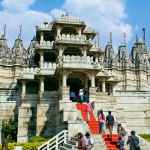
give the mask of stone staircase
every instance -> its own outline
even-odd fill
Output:
[[[117,143],[118,139],[118,135],[114,133],[117,133],[116,130],[115,126],[113,132],[113,136],[112,139],[109,134],[109,130],[105,127],[105,132],[102,134],[98,134],[99,130],[98,122],[95,116],[97,116],[97,111],[93,111],[93,113],[91,113],[91,119],[89,123],[87,125],[87,117],[84,110],[85,104],[76,104],[78,111],[81,111],[80,116],[78,114],[77,121],[79,122],[83,125],[84,131],[83,135],[85,132],[89,132],[94,141],[94,150],[102,149],[103,150],[119,150]],[[60,146],[59,149],[64,150],[77,149],[75,148],[78,144],[78,140],[77,136],[76,136],[68,139],[67,143],[63,144],[63,146]],[[140,142],[139,146],[141,147],[141,150],[150,150],[150,143],[140,137],[139,136]],[[129,145],[126,145],[126,141],[127,141],[129,135],[126,136],[125,146],[125,150],[129,150]],[[85,136],[84,138],[87,144],[88,141]],[[130,133],[129,131],[128,133]]]

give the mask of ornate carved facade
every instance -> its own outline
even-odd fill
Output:
[[[16,39],[14,46],[11,50],[7,47],[7,42],[4,36],[0,39],[0,90],[1,106],[0,110],[1,118],[7,119],[13,114],[18,120],[18,142],[29,141],[29,138],[34,135],[52,136],[64,129],[68,128],[70,136],[83,128],[77,123],[77,119],[80,115],[76,108],[75,103],[71,102],[69,97],[70,89],[74,91],[77,95],[80,88],[89,87],[90,95],[90,102],[93,102],[95,106],[95,116],[97,110],[102,109],[106,112],[109,110],[113,111],[116,120],[125,124],[128,130],[134,129],[140,133],[150,133],[149,127],[150,125],[149,101],[150,93],[150,64],[149,66],[150,56],[149,51],[145,43],[140,40],[132,48],[131,54],[129,55],[125,46],[121,44],[118,51],[118,54],[115,54],[112,46],[109,42],[106,46],[105,51],[96,43],[92,43],[92,41],[96,35],[95,30],[86,26],[84,22],[79,19],[73,18],[67,13],[66,15],[55,19],[51,24],[45,23],[37,28],[36,37],[32,38],[29,48],[24,48],[22,40],[20,38]],[[71,129],[75,127],[74,131]]]

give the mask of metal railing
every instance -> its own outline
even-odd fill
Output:
[[[63,143],[67,143],[66,142],[68,138],[68,130],[64,130],[62,131],[48,141],[46,142],[42,145],[38,147],[38,150],[50,150],[56,148],[54,149],[58,150],[58,146]]]

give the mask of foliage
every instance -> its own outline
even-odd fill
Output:
[[[12,143],[10,142],[16,142],[17,140],[17,129],[18,121],[14,120],[13,117],[10,117],[8,122],[2,121],[2,138],[5,139],[5,134],[9,134],[10,139],[9,137],[8,142]]]
[[[149,142],[150,142],[150,134],[139,134],[139,136],[140,136]]]
[[[139,134],[139,136],[140,136],[145,139],[145,138],[150,139],[150,134]]]
[[[51,138],[47,138],[40,136],[33,136],[30,138],[30,142],[45,142],[49,140]]]
[[[23,150],[37,150],[38,146],[40,146],[46,142],[35,142],[33,143],[8,143],[8,149],[10,150],[14,150],[14,146],[23,146]],[[0,144],[0,150],[2,150],[2,144]]]

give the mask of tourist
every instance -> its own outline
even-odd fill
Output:
[[[124,150],[124,140],[122,140],[122,136],[119,136],[118,144],[119,146],[119,150]]]
[[[84,91],[85,102],[87,102],[88,99],[89,101],[89,91],[87,86]]]
[[[79,104],[79,96],[76,96],[75,98],[75,102],[78,102]]]
[[[86,143],[84,139],[83,140],[83,136],[82,133],[78,133],[78,137],[79,141],[78,142],[78,146],[76,148],[80,149],[78,150],[82,150],[86,149]]]
[[[90,116],[92,109],[92,107],[90,103],[89,104],[89,100],[87,100],[87,104],[85,106],[85,111],[87,115],[88,121],[90,121]]]
[[[73,103],[75,98],[75,93],[71,90],[70,95],[70,101],[71,99]]]
[[[105,123],[105,114],[104,116],[102,109],[99,115],[99,135],[101,132],[101,130],[103,135],[103,131]]]
[[[120,124],[122,123],[118,123],[117,125],[117,129],[118,137],[121,136],[122,136],[122,140],[126,141],[125,140],[126,133],[125,128]]]
[[[111,115],[111,111],[109,111],[108,114],[109,114],[106,118],[106,127],[107,125],[108,124],[111,137],[112,137],[113,125],[115,125],[114,117]]]
[[[80,89],[79,92],[79,103],[82,104],[83,102],[83,89]]]
[[[136,136],[135,135],[135,131],[131,131],[131,137],[130,135],[127,142],[127,146],[130,142],[130,150],[140,150],[140,147],[138,146],[139,142],[139,138]]]
[[[8,144],[9,134],[7,132],[5,135],[5,139],[3,141],[2,146],[2,150],[8,150]]]
[[[86,150],[93,150],[94,142],[92,138],[91,138],[89,133],[87,131],[85,135],[87,139],[89,139],[87,147],[88,149]]]

